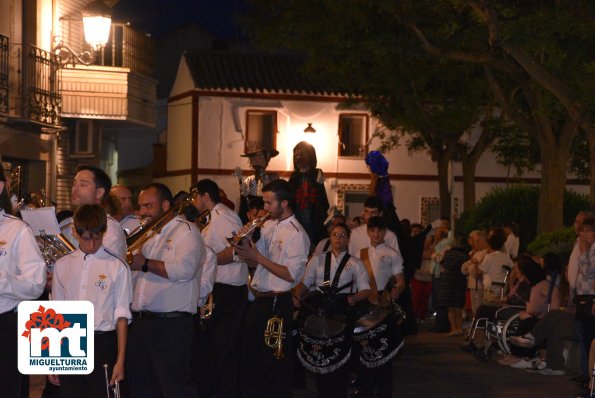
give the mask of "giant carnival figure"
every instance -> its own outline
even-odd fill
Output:
[[[309,237],[312,251],[319,241],[325,237],[327,233],[324,223],[327,217],[327,213],[329,205],[324,185],[324,177],[321,169],[316,168],[317,164],[317,160],[315,148],[309,143],[302,141],[295,146],[293,150],[294,170],[289,180],[295,191],[295,215],[306,231]]]
[[[388,228],[392,230],[397,236],[399,248],[404,261],[403,268],[407,288],[399,297],[398,302],[408,315],[404,325],[405,336],[417,333],[411,300],[411,295],[408,287],[411,280],[416,269],[420,269],[425,239],[431,228],[431,224],[418,235],[411,237],[409,233],[404,227],[399,219],[393,199],[392,190],[388,172],[389,162],[380,151],[370,151],[365,158],[365,163],[369,167],[371,174],[370,195],[378,196],[382,201],[384,206],[383,213]]]
[[[267,173],[266,169],[269,163],[270,159],[278,155],[278,151],[274,149],[267,149],[259,148],[240,155],[243,157],[248,157],[250,165],[255,174],[243,178],[238,168],[236,168],[236,175],[238,176],[240,184],[240,205],[238,214],[244,224],[248,222],[248,218],[247,213],[249,209],[249,202],[255,198],[262,197],[262,187],[272,181],[278,179],[278,174]]]

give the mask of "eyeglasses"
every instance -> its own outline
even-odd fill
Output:
[[[345,233],[334,233],[331,235],[337,238],[343,238],[347,237],[347,234]]]

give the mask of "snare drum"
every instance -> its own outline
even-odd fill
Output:
[[[399,325],[402,320],[398,312],[393,310],[392,306],[388,307],[370,305],[368,311],[357,319],[355,325],[353,339],[355,346],[355,351],[359,357],[360,363],[367,368],[373,368],[381,366],[385,364],[393,358],[403,346],[403,334]]]
[[[333,372],[346,364],[351,356],[351,340],[346,328],[345,319],[338,318],[322,317],[316,315],[312,315],[307,318],[301,331],[300,342],[298,348],[298,357],[303,366],[314,373],[319,374],[327,374]]]

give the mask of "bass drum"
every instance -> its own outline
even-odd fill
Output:
[[[346,327],[345,318],[341,316],[330,317],[326,317],[315,315],[310,315],[304,323],[304,327],[301,330],[300,341],[298,347],[298,358],[304,367],[314,373],[319,374],[328,374],[338,369],[346,364],[349,360],[351,356],[351,340]]]
[[[375,368],[383,365],[395,357],[404,344],[403,335],[400,324],[404,319],[401,312],[397,312],[391,307],[383,307],[370,305],[368,311],[358,318],[355,324],[353,336],[354,346],[354,353],[359,356],[360,363],[367,368]]]

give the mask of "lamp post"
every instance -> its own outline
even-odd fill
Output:
[[[315,130],[312,126],[312,123],[307,123],[307,127],[304,129],[304,133],[316,133],[316,128]]]
[[[82,17],[85,41],[96,51],[100,50],[108,42],[111,25],[111,11],[102,0],[94,0],[85,7],[82,11]],[[61,37],[55,37],[53,51],[57,58],[61,68],[70,64],[75,65],[78,63],[86,65],[90,65],[94,61],[94,56],[88,50],[78,54],[63,42]]]

